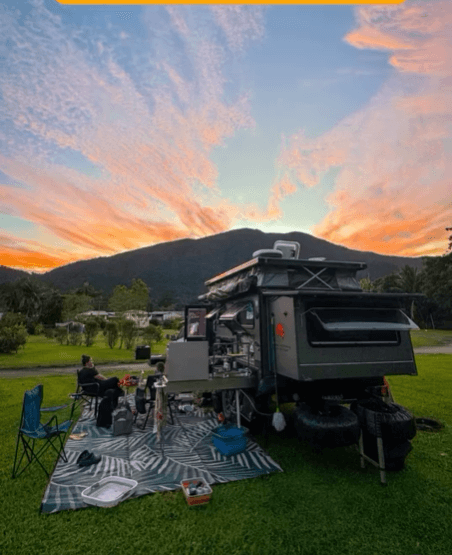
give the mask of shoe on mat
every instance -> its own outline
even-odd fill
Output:
[[[92,464],[96,464],[101,461],[101,456],[97,456],[93,453],[90,453],[88,457],[83,459],[78,463],[80,467],[84,467],[94,465]]]
[[[90,454],[88,450],[84,450],[80,455],[78,458],[76,462],[79,463],[83,460],[84,460],[90,456]]]

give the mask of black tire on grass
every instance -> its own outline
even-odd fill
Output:
[[[430,432],[437,432],[441,431],[444,427],[442,423],[434,419],[422,417],[423,418],[416,418],[416,426],[418,430]]]
[[[360,434],[360,429],[357,416],[347,408],[340,405],[326,406],[321,409],[315,409],[307,404],[302,402],[295,410],[294,423],[297,434],[300,439],[307,442],[316,448],[329,448],[346,446],[358,443]]]
[[[353,403],[351,409],[358,417],[359,422],[362,428],[375,437],[378,435],[377,423],[379,418],[381,430],[381,436],[383,440],[398,444],[413,439],[416,434],[416,421],[414,416],[404,407],[395,403],[387,403],[380,399],[376,398],[371,398]]]

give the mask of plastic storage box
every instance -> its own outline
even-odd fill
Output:
[[[226,456],[229,456],[243,452],[246,448],[247,441],[246,436],[247,430],[243,427],[221,425],[215,429],[212,434],[212,441],[214,445],[220,453]]]
[[[127,498],[138,485],[137,481],[117,476],[111,476],[101,480],[93,485],[82,491],[82,498],[85,503],[101,507],[112,507],[118,504]]]
[[[201,478],[195,478],[188,480],[183,480],[181,484],[183,492],[189,506],[201,505],[209,502],[211,498],[212,494],[212,490],[210,486]],[[203,493],[196,494],[192,494],[188,491],[191,487],[195,487],[199,483],[203,484],[199,488],[199,490],[203,490]]]

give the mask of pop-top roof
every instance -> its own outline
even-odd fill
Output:
[[[220,300],[249,290],[251,286],[268,289],[274,288],[292,290],[353,291],[362,291],[356,276],[356,272],[364,269],[368,266],[362,262],[354,262],[332,261],[321,259],[309,259],[279,258],[271,255],[266,250],[255,252],[257,256],[242,264],[212,278],[205,282],[208,292],[198,298],[205,300]]]

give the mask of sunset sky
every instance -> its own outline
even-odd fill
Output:
[[[186,237],[197,238],[245,226],[268,232],[302,231],[354,249],[407,256],[444,254],[452,220],[452,2],[448,0],[411,0],[392,6],[141,5],[69,6],[50,0],[0,0],[0,264],[39,273],[76,260],[92,258]]]

